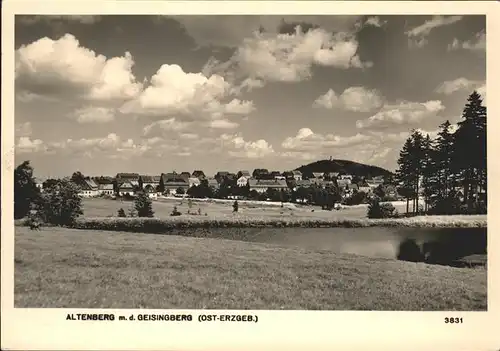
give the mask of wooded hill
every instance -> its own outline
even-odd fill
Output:
[[[306,175],[312,175],[313,172],[336,172],[349,174],[361,177],[369,178],[377,176],[393,176],[393,173],[383,168],[364,164],[346,160],[338,160],[335,159],[331,160],[320,160],[300,167],[296,169]]]

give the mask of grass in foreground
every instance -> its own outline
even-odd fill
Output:
[[[333,310],[486,310],[487,276],[485,269],[461,269],[347,255],[340,255],[325,251],[316,251],[226,240],[77,230],[58,228],[47,228],[37,233],[23,227],[16,227],[15,270],[15,307],[86,308],[150,308],[167,309],[184,308],[205,309],[290,309]]]

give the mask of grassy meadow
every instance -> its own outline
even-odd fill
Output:
[[[127,212],[133,205],[133,201],[110,200],[104,199],[83,199],[84,216],[79,222],[78,227],[84,229],[95,229],[112,230],[116,227],[121,230],[141,232],[145,226],[152,227],[156,230],[167,230],[177,227],[204,227],[208,224],[212,227],[232,227],[263,226],[280,227],[287,226],[310,227],[324,226],[335,227],[397,226],[410,227],[486,227],[486,215],[425,216],[390,219],[367,219],[366,215],[367,209],[366,205],[344,207],[339,210],[326,211],[316,206],[306,206],[291,204],[285,204],[284,208],[277,204],[260,204],[249,202],[240,202],[238,213],[233,213],[231,201],[221,202],[199,201],[193,200],[190,209],[187,199],[165,199],[153,201],[154,219],[134,218],[116,218],[118,210],[122,208]],[[183,214],[177,217],[170,216],[174,206]],[[396,203],[396,209],[401,212],[405,212],[405,204]],[[201,216],[197,214],[199,209]]]
[[[281,208],[280,204],[272,203],[267,204],[239,201],[239,214],[250,217],[263,217],[270,218],[295,217],[315,219],[329,218],[348,219],[366,218],[366,206],[360,206],[331,211],[324,211],[316,206],[306,206],[285,204],[286,207]],[[204,216],[205,212],[209,218],[223,218],[232,215],[233,209],[232,207],[233,201],[202,201],[192,200],[192,207],[190,210],[188,204],[188,199],[170,198],[166,198],[153,201],[153,209],[155,213],[155,217],[162,218],[169,217],[175,205],[182,214],[187,214],[189,210],[196,214],[199,208]],[[118,209],[123,208],[127,214],[129,209],[133,207],[133,201],[111,200],[100,198],[94,198],[90,199],[83,199],[84,217],[110,217],[117,216]],[[396,208],[400,211],[404,211],[404,208]]]
[[[463,269],[333,253],[325,250],[313,250],[219,239],[181,237],[174,235],[155,235],[69,229],[65,228],[47,228],[34,232],[25,227],[16,227],[15,266],[15,307],[86,308],[148,308],[169,309],[180,308],[209,309],[285,309],[336,310],[487,310],[487,271],[483,269]]]

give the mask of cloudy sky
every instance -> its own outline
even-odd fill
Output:
[[[458,121],[467,97],[475,88],[485,96],[486,63],[485,17],[481,16],[76,16],[16,16],[16,85],[15,89],[16,163],[30,159],[39,177],[68,175],[77,170],[90,175],[135,172],[157,174],[163,172],[202,169],[211,174],[219,170],[253,169],[259,167],[280,170],[292,169],[312,161],[330,157],[353,160],[395,170],[398,153],[410,129],[417,128],[433,134],[440,123],[448,119],[453,123]]]

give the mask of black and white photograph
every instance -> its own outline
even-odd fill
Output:
[[[15,119],[15,307],[256,309],[359,310],[487,310],[486,233],[486,16],[21,16],[16,16]]]
[[[449,323],[463,324],[461,312],[488,312],[488,228],[487,105],[486,14],[369,14],[360,15],[262,14],[209,15],[173,14],[16,14],[14,25],[13,160],[8,171],[13,182],[13,305],[15,309],[97,309],[184,310],[299,311],[451,311]],[[161,319],[163,314],[150,314],[149,320]]]

